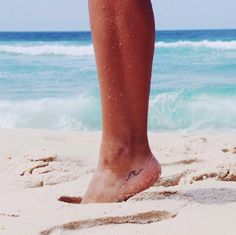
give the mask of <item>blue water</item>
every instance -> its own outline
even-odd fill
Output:
[[[52,129],[97,130],[101,130],[101,112],[98,83],[92,42],[90,32],[53,32],[47,33],[39,32],[37,33],[0,33],[0,128],[29,128]],[[153,70],[149,117],[149,130],[167,132],[212,131],[217,132],[225,131],[236,132],[236,30],[205,30],[203,31],[163,31],[157,32]]]

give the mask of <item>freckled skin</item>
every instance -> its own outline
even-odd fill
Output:
[[[139,192],[149,187],[159,179],[161,171],[160,166],[158,162],[151,152],[148,141],[147,132],[147,119],[153,56],[155,37],[155,30],[153,13],[150,0],[89,0],[90,21],[95,52],[99,80],[102,105],[103,133],[100,151],[100,156],[97,169],[83,198],[81,203],[115,202],[125,200]]]

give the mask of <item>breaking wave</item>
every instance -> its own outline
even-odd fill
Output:
[[[0,45],[0,53],[4,53],[19,54],[35,56],[44,55],[50,55],[69,56],[89,56],[94,54],[93,47],[92,45],[82,46],[70,45],[66,46],[66,45],[49,45],[43,45],[26,46],[20,45]]]
[[[94,55],[93,45],[85,45],[81,46],[77,45],[49,44],[42,45],[0,45],[0,53],[18,54],[34,56],[47,55],[70,56],[90,56]],[[154,44],[157,49],[160,48],[174,49],[177,48],[207,48],[217,50],[236,50],[236,41],[212,41],[205,40],[201,41],[188,41],[166,42],[161,41]]]
[[[149,126],[150,130],[169,131],[208,131],[236,130],[236,111],[235,106],[236,100],[236,96],[226,96],[222,97],[215,94],[206,94],[195,92],[190,94],[185,90],[171,92],[158,94],[151,96],[150,102],[149,119]],[[79,97],[61,98],[48,98],[36,100],[20,101],[8,101],[0,100],[0,128],[27,128],[50,129],[97,130],[101,130],[101,116],[100,101],[99,97],[83,95]]]
[[[212,41],[205,40],[201,41],[186,41],[168,42],[156,42],[155,45],[156,48],[177,48],[181,47],[194,48],[198,48],[200,47],[212,49],[227,50],[236,50],[236,41]]]

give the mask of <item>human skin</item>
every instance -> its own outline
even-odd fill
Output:
[[[90,203],[113,202],[123,201],[136,194],[150,187],[159,179],[161,171],[160,165],[152,153],[148,142],[147,127],[148,108],[153,57],[155,37],[155,28],[152,7],[150,0],[89,0],[90,21],[96,59],[99,81],[102,106],[102,117],[103,129],[99,160],[96,171],[83,198],[81,203]]]

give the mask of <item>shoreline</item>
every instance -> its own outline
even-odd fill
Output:
[[[69,204],[57,200],[62,195],[81,197],[84,193],[97,164],[101,132],[73,131],[61,131],[26,129],[0,129],[0,234],[7,235],[16,233],[20,235],[45,234],[122,234],[156,234],[156,230],[163,234],[234,234],[236,230],[235,218],[236,214],[236,134],[182,133],[157,133],[149,132],[150,145],[153,152],[160,161],[163,171],[161,181],[150,188],[123,203],[81,205],[77,204]]]

